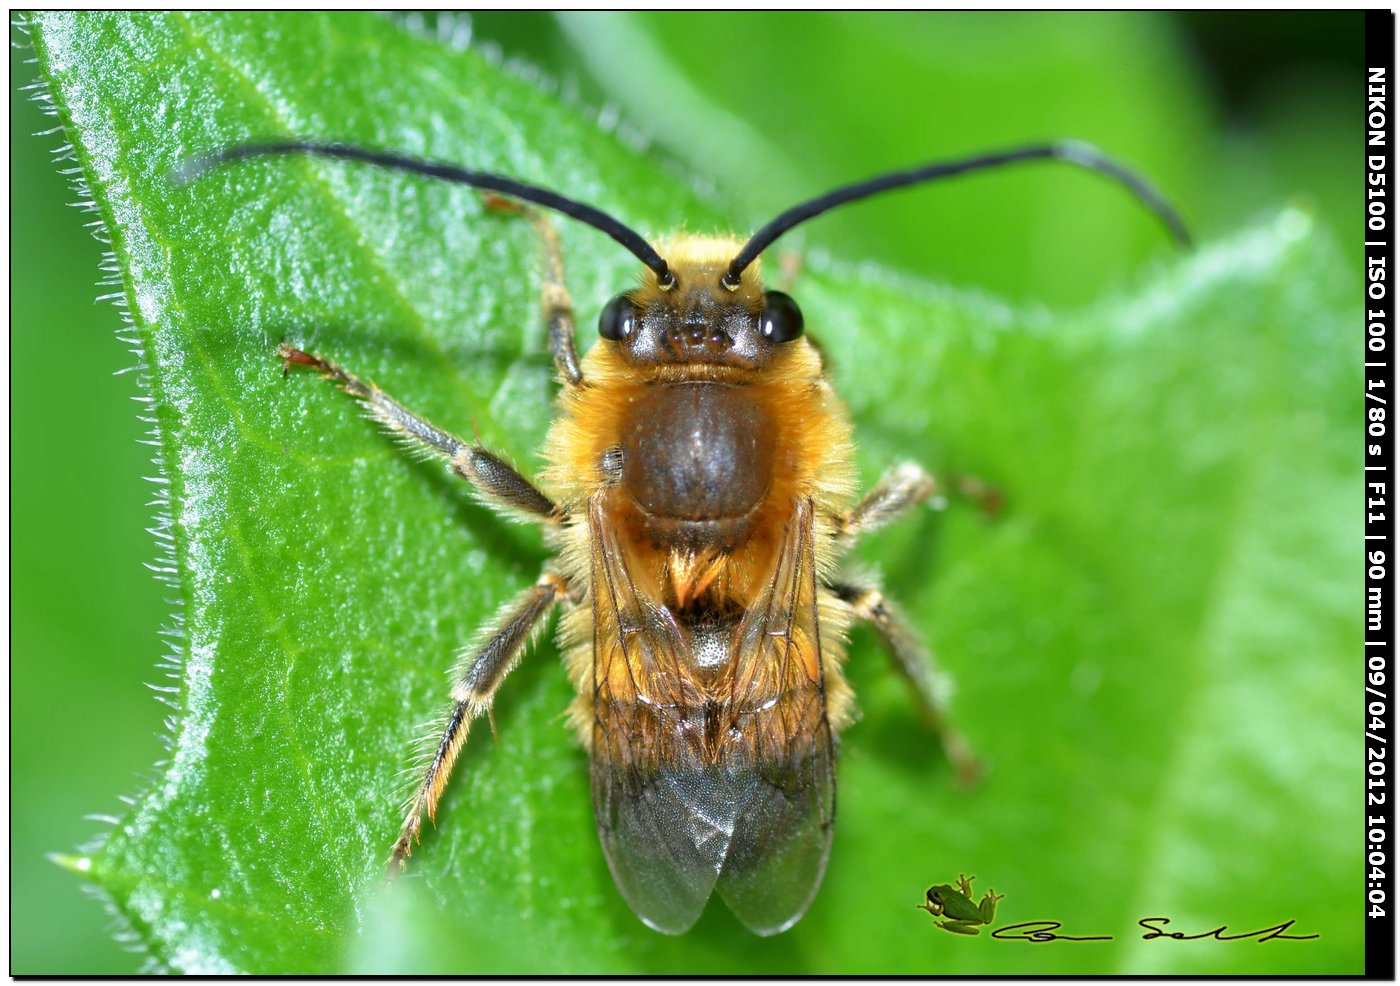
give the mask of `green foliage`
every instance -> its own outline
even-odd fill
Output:
[[[411,461],[357,414],[349,399],[305,373],[284,377],[272,349],[281,338],[332,356],[447,428],[479,436],[530,469],[551,413],[550,369],[537,319],[538,257],[527,225],[484,212],[472,192],[350,166],[301,160],[251,162],[177,189],[166,170],[187,155],[248,138],[319,136],[395,148],[556,186],[651,230],[725,225],[728,217],[655,159],[598,130],[579,112],[493,64],[369,16],[47,14],[33,16],[34,46],[114,242],[154,397],[183,629],[179,719],[169,762],[97,853],[67,862],[100,886],[158,963],[176,971],[290,973],[349,971],[685,973],[1360,972],[1361,919],[1353,884],[1361,792],[1351,664],[1359,646],[1352,504],[1360,356],[1349,279],[1307,217],[1291,210],[1176,261],[1165,249],[1136,288],[1071,313],[1018,307],[814,254],[795,289],[857,421],[865,479],[899,456],[987,479],[1006,494],[1006,512],[991,520],[962,502],[879,536],[863,549],[958,679],[958,718],[993,769],[977,790],[960,793],[868,634],[858,633],[849,668],[865,715],[841,745],[841,807],[830,873],[812,912],[791,932],[770,941],[750,937],[718,906],[679,940],[646,931],[616,895],[593,833],[584,760],[558,718],[570,692],[546,644],[509,681],[498,704],[499,744],[478,731],[408,877],[386,888],[382,864],[398,823],[399,770],[420,728],[446,701],[442,671],[478,623],[534,576],[545,556],[535,533],[501,524],[437,465]],[[1115,935],[1115,942],[1041,947],[939,934],[917,908],[926,887],[964,871],[1004,894],[997,921],[1060,918],[1069,933]],[[634,262],[591,229],[562,225],[570,283],[583,320],[633,275]],[[1135,921],[1156,914],[1187,930],[1254,929],[1294,917],[1311,943],[1138,942]]]

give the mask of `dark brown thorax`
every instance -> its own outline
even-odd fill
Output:
[[[732,550],[744,536],[772,485],[777,430],[770,408],[749,387],[712,381],[687,381],[653,385],[634,402],[622,427],[622,484],[644,517],[650,533],[658,546],[696,550]]]

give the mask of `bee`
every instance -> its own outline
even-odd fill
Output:
[[[488,205],[518,210],[537,227],[545,251],[542,311],[561,389],[558,414],[544,445],[545,468],[536,484],[478,442],[457,438],[332,361],[284,344],[279,351],[285,367],[310,366],[359,400],[372,417],[413,448],[441,458],[489,504],[506,514],[538,523],[554,555],[538,579],[504,609],[455,668],[451,706],[392,846],[390,868],[403,867],[436,807],[474,720],[490,712],[495,696],[553,610],[564,609],[557,633],[576,694],[568,718],[589,753],[596,822],[605,855],[621,895],[647,926],[670,935],[688,931],[715,893],[750,931],[769,936],[793,926],[813,903],[826,869],[836,809],[835,740],[853,716],[853,695],[841,672],[848,630],[856,622],[871,624],[908,680],[959,776],[973,778],[978,762],[949,720],[933,662],[897,606],[874,583],[842,577],[837,562],[861,537],[904,516],[935,494],[935,480],[916,463],[896,464],[862,497],[856,497],[852,426],[792,296],[764,286],[759,255],[799,223],[870,195],[963,173],[1040,159],[1062,160],[1117,180],[1157,214],[1184,244],[1188,236],[1177,214],[1140,178],[1083,143],[1060,142],[895,172],[847,186],[789,208],[746,241],[730,236],[678,235],[653,244],[614,217],[594,207],[512,178],[340,144],[291,142],[234,146],[187,162],[177,176],[186,181],[214,167],[259,156],[310,155],[358,162],[472,186],[489,194]],[[559,244],[549,211],[586,223],[613,238],[643,264],[639,284],[607,301],[598,318],[599,341],[580,359]]]

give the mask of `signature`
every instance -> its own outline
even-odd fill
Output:
[[[1171,919],[1164,917],[1144,917],[1137,922],[1144,931],[1141,940],[1166,939],[1180,941],[1211,939],[1221,941],[1236,941],[1253,939],[1260,943],[1272,940],[1306,940],[1319,938],[1319,934],[1299,935],[1286,933],[1296,924],[1294,919],[1248,932],[1229,933],[1227,926],[1223,924],[1211,930],[1194,933],[1167,930],[1165,926],[1171,924]],[[990,934],[993,939],[1039,943],[1058,941],[1080,942],[1113,940],[1113,935],[1074,935],[1061,933],[1063,923],[1051,920],[1023,922],[999,927]]]
[[[1033,942],[1066,941],[1087,941],[1112,940],[1112,935],[1084,936],[1075,936],[1056,933],[1064,926],[1059,921],[1029,921],[997,928],[991,934],[991,938],[1005,940],[1021,940]]]

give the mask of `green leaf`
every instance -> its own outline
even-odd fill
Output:
[[[499,742],[474,738],[408,877],[385,888],[406,752],[447,698],[443,672],[477,625],[536,574],[546,555],[535,532],[501,523],[437,465],[407,459],[343,395],[306,373],[284,377],[272,349],[283,338],[334,357],[448,429],[471,432],[534,472],[554,393],[537,312],[539,261],[529,227],[485,212],[472,192],[354,166],[294,159],[245,163],[176,189],[166,171],[185,156],[244,139],[295,136],[356,141],[502,172],[577,195],[648,231],[725,225],[665,164],[599,130],[580,112],[487,60],[366,15],[43,13],[29,22],[36,51],[121,263],[168,481],[172,574],[180,605],[179,715],[169,761],[98,852],[68,861],[102,889],[160,966],[182,972],[970,973],[1361,971],[1361,924],[1354,875],[1361,789],[1353,678],[1360,585],[1352,514],[1361,355],[1351,281],[1304,215],[1292,211],[1145,274],[1134,292],[1072,313],[1025,308],[814,255],[795,288],[857,422],[864,480],[898,457],[984,478],[1005,494],[1007,509],[990,519],[962,501],[871,539],[859,557],[876,565],[958,680],[957,716],[992,770],[977,790],[961,793],[868,632],[856,632],[849,669],[864,715],[841,744],[841,813],[827,882],[808,916],[786,935],[758,940],[715,905],[692,933],[674,940],[645,930],[616,894],[594,834],[584,760],[559,717],[570,696],[552,644],[543,644],[502,689]],[[944,934],[915,908],[926,886],[966,872],[1005,894],[998,920],[1063,919],[1068,934],[1112,934],[1115,941],[1042,947]],[[591,229],[563,224],[568,279],[583,322],[634,275],[635,262]],[[1141,942],[1135,921],[1157,914],[1185,930],[1254,929],[1292,918],[1313,942]]]

